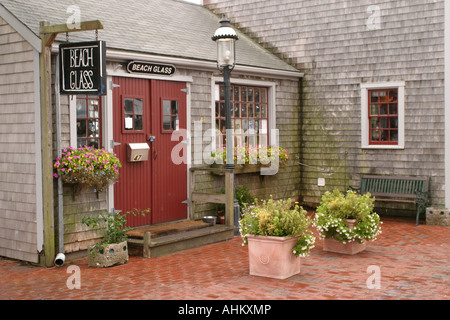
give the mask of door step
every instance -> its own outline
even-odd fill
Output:
[[[207,227],[163,236],[152,238],[150,232],[145,233],[143,238],[129,238],[127,241],[130,255],[142,256],[146,258],[157,257],[169,254],[188,249],[199,247],[205,245],[232,239],[234,236],[234,227],[222,225],[216,225]]]

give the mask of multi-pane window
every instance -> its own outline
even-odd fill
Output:
[[[174,131],[179,129],[179,122],[178,113],[179,115],[178,101],[174,100],[163,100],[162,105],[162,119],[163,123],[162,124],[163,131],[167,132],[168,131]]]
[[[124,110],[124,131],[143,131],[143,99],[135,98],[130,98],[126,97],[128,98],[124,98],[123,106]]]
[[[101,100],[100,96],[86,95],[79,95],[76,100],[77,132],[77,147],[84,146],[92,146],[99,149],[102,145],[101,124]]]
[[[397,145],[399,138],[399,134],[398,130],[399,126],[398,111],[398,88],[391,88],[389,89],[376,89],[368,91],[369,107],[368,113],[369,121],[369,143],[374,145],[376,144]]]
[[[230,91],[231,113],[232,117],[231,124],[233,130],[234,146],[247,146],[268,145],[268,122],[269,118],[268,103],[268,88],[255,86],[231,85]],[[225,112],[225,94],[224,85],[216,85],[216,98],[215,107],[216,127],[222,135],[224,141],[219,141],[218,146],[225,145],[226,129]]]

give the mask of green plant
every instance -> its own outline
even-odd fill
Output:
[[[328,191],[322,196],[321,202],[318,208],[313,222],[320,234],[320,238],[327,238],[332,237],[344,243],[358,240],[361,244],[364,240],[369,241],[376,240],[377,235],[381,233],[381,223],[379,215],[373,211],[375,198],[372,197],[370,193],[360,195],[353,191],[348,191],[344,194],[335,189],[332,193]],[[345,219],[355,219],[356,221],[354,228],[351,231]]]
[[[102,223],[106,225],[106,232],[103,240],[93,246],[92,249],[97,249],[101,254],[107,244],[118,243],[125,241],[128,237],[126,233],[129,229],[126,225],[127,220],[127,216],[131,215],[135,216],[140,215],[145,216],[145,214],[150,212],[150,209],[140,210],[134,209],[123,214],[119,212],[114,213],[106,211],[100,212],[99,216],[91,217],[83,217],[81,222],[90,228],[96,228],[101,227]],[[90,250],[90,254],[94,254],[94,250]]]
[[[241,215],[243,212],[244,206],[254,204],[256,198],[252,196],[249,190],[246,186],[243,186],[235,188],[235,197],[239,204]],[[215,207],[218,212],[224,210],[225,208],[225,204],[216,204]],[[225,190],[223,187],[221,190],[221,194],[225,194]]]
[[[245,206],[251,205],[254,204],[256,199],[251,194],[249,190],[246,186],[240,186],[242,187],[237,187],[235,190],[235,196],[239,204],[241,213],[242,215]]]
[[[277,146],[268,146],[261,145],[257,146],[238,146],[234,147],[233,152],[233,158],[235,163],[240,164],[256,164],[260,163],[264,164],[268,164],[275,161],[278,158],[279,163],[283,163],[288,161],[290,157],[290,153],[285,149],[281,147]],[[226,147],[221,147],[211,154],[211,158],[210,159],[212,163],[222,164],[226,163],[227,153]]]
[[[63,150],[61,157],[55,158],[54,168],[56,172],[53,174],[55,178],[61,178],[64,183],[76,184],[80,184],[94,187],[97,192],[104,190],[109,184],[113,184],[117,181],[121,164],[115,154],[110,153],[103,149],[96,149],[92,147],[84,146],[76,149],[72,147]]]
[[[240,223],[240,232],[243,238],[243,245],[247,244],[246,235],[276,236],[281,237],[298,236],[299,238],[293,252],[297,256],[305,256],[309,255],[310,250],[314,247],[315,239],[309,227],[311,223],[311,219],[306,215],[306,210],[296,205],[292,208],[291,199],[274,201],[271,197],[269,200],[264,200],[260,202],[256,200],[254,205],[244,206],[244,213]]]

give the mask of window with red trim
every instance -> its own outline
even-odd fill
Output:
[[[174,100],[162,100],[162,131],[165,132],[172,132],[176,130],[179,130],[179,112],[178,101]]]
[[[398,88],[391,88],[389,89],[382,89],[368,90],[368,106],[369,128],[369,144],[374,145],[397,145],[399,136],[398,129],[399,126],[398,121]]]
[[[102,105],[100,96],[86,95],[78,95],[76,100],[77,130],[77,147],[84,146],[91,146],[97,148],[102,148]]]
[[[124,123],[123,132],[142,132],[144,123],[143,122],[143,99],[140,98],[124,97],[123,101]]]

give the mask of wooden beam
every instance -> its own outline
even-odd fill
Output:
[[[46,34],[54,34],[70,32],[75,32],[84,31],[104,29],[104,26],[102,21],[98,20],[91,20],[93,21],[88,21],[80,22],[80,27],[78,28],[71,28],[68,24],[50,25],[46,25],[42,27],[41,32],[41,33]]]
[[[40,31],[42,40],[46,46],[51,46],[54,41],[56,37],[59,33],[78,32],[80,31],[99,30],[104,28],[102,21],[96,20],[90,21],[80,22],[80,28],[70,28],[68,24],[51,25],[45,24],[47,25],[41,25]]]
[[[193,192],[191,197],[192,201],[196,202],[213,203],[220,203],[225,204],[226,202],[226,195],[224,194],[217,194],[205,193]]]

